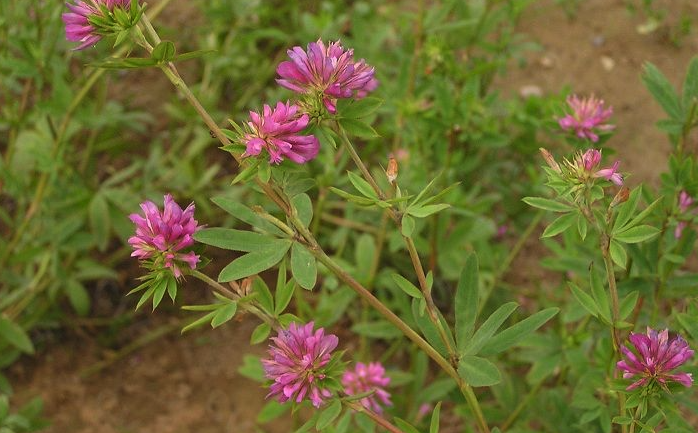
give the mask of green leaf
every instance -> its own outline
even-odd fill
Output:
[[[593,298],[588,294],[582,290],[573,283],[571,282],[567,282],[576,300],[594,317],[598,317],[599,313],[599,308]]]
[[[467,355],[460,358],[458,366],[458,373],[469,385],[474,387],[491,386],[498,384],[501,380],[501,375],[497,367],[488,360],[480,357],[469,355]]]
[[[682,104],[684,109],[688,109],[693,102],[694,99],[698,98],[698,57],[693,57],[690,62],[687,71],[682,87]]]
[[[341,197],[346,199],[354,203],[364,206],[368,206],[373,205],[377,203],[378,199],[371,199],[360,196],[354,195],[346,192],[340,189],[333,187],[328,188],[333,192]]]
[[[274,312],[274,299],[272,294],[270,290],[265,281],[260,277],[258,277],[253,279],[252,286],[253,292],[256,294],[257,300],[260,305],[264,311],[269,312]]]
[[[89,295],[86,289],[79,281],[72,279],[65,281],[65,290],[72,307],[78,315],[84,317],[89,313],[91,303]]]
[[[653,238],[659,234],[659,229],[648,225],[639,225],[614,234],[612,236],[615,240],[626,243],[637,243],[645,241]]]
[[[224,305],[217,310],[215,315],[212,320],[211,323],[212,328],[216,328],[226,322],[232,319],[236,313],[237,309],[237,302],[232,301]]]
[[[290,302],[294,294],[296,285],[293,281],[290,281],[280,286],[277,285],[275,297],[275,305],[274,312],[277,316],[281,314],[286,308]]]
[[[607,292],[602,281],[597,273],[592,266],[590,269],[590,283],[592,295],[601,317],[606,320],[607,323],[611,323],[610,307],[610,303]]]
[[[624,321],[632,312],[636,306],[639,295],[639,291],[632,291],[620,302],[619,311],[619,316],[618,320]]]
[[[158,62],[151,58],[134,58],[130,58],[115,60],[107,60],[89,63],[88,66],[105,69],[130,69],[147,68],[157,66]]]
[[[396,273],[392,273],[392,277],[400,289],[413,298],[422,299],[423,295],[419,288],[418,288],[408,280],[402,276]]]
[[[103,195],[97,192],[89,203],[89,220],[91,231],[95,237],[95,241],[100,251],[104,251],[108,245],[110,229],[111,226],[110,221],[109,207],[107,201]]]
[[[291,246],[293,242],[285,240],[279,240],[273,242],[268,249],[248,253],[236,259],[227,265],[219,274],[218,281],[223,283],[241,279],[259,273],[272,267],[280,261],[285,255]]]
[[[644,70],[642,75],[642,79],[644,83],[657,102],[661,105],[665,112],[672,118],[678,120],[683,120],[681,105],[677,93],[671,84],[658,68],[651,63],[647,62],[644,66]]]
[[[193,59],[201,57],[216,52],[215,50],[195,50],[197,51],[188,52],[181,54],[175,56],[172,61],[179,62]]]
[[[639,214],[635,217],[628,223],[624,227],[630,228],[635,226],[644,220],[655,209],[653,208],[657,207],[660,203],[662,199],[661,197],[653,202],[648,206]]]
[[[630,194],[628,200],[620,206],[616,217],[614,223],[614,227],[619,229],[616,231],[621,231],[629,220],[635,212],[637,208],[642,190],[641,186],[633,190]]]
[[[353,172],[349,171],[347,173],[349,179],[352,184],[361,194],[367,198],[374,199],[378,199],[378,195],[367,181]]]
[[[269,400],[265,405],[259,412],[256,419],[259,424],[265,424],[276,419],[291,408],[291,404],[282,404],[275,400]]]
[[[348,118],[340,118],[339,122],[342,128],[348,133],[357,137],[364,138],[374,138],[379,136],[377,132],[367,123],[361,120]]]
[[[0,316],[0,338],[1,338],[24,353],[33,354],[34,352],[34,347],[27,333],[19,325],[7,318]]]
[[[438,433],[439,431],[441,402],[439,402],[435,407],[432,414],[429,433]]]
[[[554,236],[559,234],[571,227],[578,217],[578,214],[571,212],[562,215],[552,222],[545,230],[541,236],[541,238],[545,238]]]
[[[542,209],[555,212],[569,212],[575,209],[574,207],[553,200],[540,197],[526,197],[522,200],[527,204],[536,208]]]
[[[193,237],[198,242],[224,249],[246,252],[265,251],[269,249],[278,239],[274,238],[258,233],[249,231],[223,228],[205,228],[195,233]]]
[[[438,352],[444,356],[448,356],[448,352],[442,340],[438,331],[435,326],[425,314],[420,314],[420,302],[425,302],[424,300],[412,299],[412,311],[413,317],[419,329],[426,339]]]
[[[258,216],[256,213],[246,206],[235,200],[223,197],[215,197],[210,199],[218,206],[239,220],[248,224],[253,227],[258,228],[270,233],[278,235],[285,236],[284,232],[274,225]]]
[[[411,215],[418,218],[424,218],[448,208],[452,206],[449,204],[434,204],[432,205],[425,205],[417,207],[408,207],[406,212]]]
[[[627,254],[623,245],[618,242],[612,238],[609,247],[609,251],[613,262],[622,269],[626,269],[627,258]]]
[[[417,429],[406,421],[400,418],[395,417],[394,421],[397,427],[403,431],[405,433],[421,433]]]
[[[401,232],[403,236],[407,237],[411,237],[414,231],[415,227],[415,222],[413,218],[412,218],[408,215],[403,215],[401,221]]]
[[[315,257],[303,246],[294,242],[291,251],[291,267],[292,275],[301,287],[307,290],[312,290],[316,284],[317,278],[317,266]]]
[[[271,331],[271,326],[266,323],[262,323],[256,327],[252,334],[250,339],[250,343],[254,345],[265,341],[268,337]]]
[[[341,400],[337,399],[329,405],[319,416],[316,425],[317,430],[321,431],[327,427],[341,414],[342,408],[342,404]]]
[[[378,320],[380,321],[368,322],[363,322],[354,324],[351,329],[354,333],[368,337],[374,338],[391,339],[403,336],[402,332],[391,323],[385,320]]]
[[[479,274],[477,257],[474,253],[470,253],[467,257],[458,282],[455,298],[455,330],[457,346],[460,350],[464,350],[468,340],[472,335],[477,317],[479,305]]]
[[[163,40],[154,48],[150,56],[159,63],[164,63],[169,62],[173,60],[176,54],[176,48],[173,42],[169,41]]]
[[[499,353],[513,346],[546,323],[559,312],[559,308],[552,307],[541,311],[534,314],[499,333],[489,340],[479,352],[483,355],[490,355]]]
[[[577,226],[579,234],[582,240],[585,240],[587,234],[587,230],[588,226],[586,218],[580,213],[581,214],[578,214],[577,222]]]
[[[338,103],[337,112],[344,118],[359,119],[371,115],[381,106],[383,102],[381,99],[373,97],[367,97],[360,99],[355,99],[341,100]]]
[[[312,202],[309,196],[305,193],[301,193],[294,196],[291,200],[294,209],[297,211],[298,217],[303,224],[307,228],[310,224],[313,217],[313,211]]]
[[[163,298],[167,290],[169,278],[163,277],[159,279],[154,283],[153,288],[153,295],[152,310],[154,311],[157,307]]]
[[[509,302],[499,307],[482,325],[475,333],[472,338],[463,349],[461,352],[464,355],[475,355],[479,353],[482,348],[489,340],[492,336],[500,327],[503,323],[513,312],[519,305],[515,302]]]

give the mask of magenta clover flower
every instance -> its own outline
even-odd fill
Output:
[[[331,358],[331,352],[338,346],[338,338],[332,334],[325,335],[324,329],[320,328],[314,331],[314,321],[303,326],[292,322],[287,330],[279,330],[277,337],[271,339],[274,344],[270,346],[269,351],[270,359],[263,359],[262,363],[265,371],[265,376],[273,382],[270,387],[270,391],[267,397],[276,396],[281,403],[291,400],[299,403],[308,398],[316,408],[320,407],[326,398],[332,397],[332,393],[325,383]]]
[[[572,108],[573,112],[557,120],[559,125],[564,131],[573,130],[577,137],[583,139],[588,139],[595,143],[599,140],[599,136],[594,131],[610,131],[616,126],[604,123],[609,119],[613,112],[612,107],[604,109],[604,101],[595,98],[592,94],[589,98],[579,99],[575,94],[567,97],[567,104]]]
[[[244,136],[243,141],[247,147],[242,157],[259,155],[263,148],[269,153],[269,163],[278,164],[283,161],[285,157],[298,164],[305,163],[315,158],[319,151],[319,140],[313,135],[302,135],[301,132],[307,127],[310,117],[306,114],[298,114],[299,108],[296,104],[278,102],[275,108],[264,105],[262,114],[252,111],[250,113],[251,120],[248,124],[250,132]]]
[[[617,161],[610,167],[598,170],[597,169],[601,161],[601,152],[596,149],[588,149],[576,159],[576,167],[585,173],[597,178],[604,178],[619,186],[623,186],[623,179],[622,175],[618,170],[619,162]]]
[[[634,347],[635,352],[625,346],[620,347],[624,359],[617,363],[617,368],[622,371],[624,378],[636,378],[638,379],[626,388],[630,390],[656,382],[665,389],[667,382],[672,381],[677,382],[687,387],[691,386],[693,381],[691,373],[684,373],[670,374],[671,371],[683,364],[693,356],[694,351],[689,348],[687,342],[679,336],[669,340],[668,330],[658,332],[648,327],[646,334],[630,333],[629,340]]]
[[[128,217],[136,226],[136,234],[127,241],[134,249],[131,257],[136,257],[140,260],[152,260],[155,267],[162,266],[171,270],[176,278],[180,278],[182,274],[181,266],[185,264],[194,270],[200,258],[193,252],[182,253],[180,251],[194,244],[193,234],[201,228],[194,218],[195,204],[191,204],[184,210],[174,201],[171,194],[164,195],[164,208],[161,213],[157,205],[150,201],[146,201],[140,205],[143,215],[133,213]]]
[[[682,190],[679,195],[678,201],[679,211],[682,213],[686,213],[693,204],[695,200],[684,190]],[[678,239],[682,236],[683,231],[688,225],[688,221],[679,221],[675,229],[674,234],[675,238]]]
[[[341,380],[345,393],[349,395],[355,395],[373,391],[374,393],[361,399],[360,402],[364,407],[378,413],[382,412],[382,405],[391,406],[390,395],[384,388],[390,384],[390,378],[386,376],[384,367],[378,362],[372,362],[367,365],[360,362],[356,364],[354,371],[350,370],[345,371]]]
[[[117,7],[125,10],[129,10],[131,5],[131,0],[72,0],[76,3],[65,3],[70,11],[62,14],[62,18],[65,24],[66,40],[82,43],[73,50],[81,50],[96,44],[102,37],[99,31],[91,22],[91,18],[98,17],[103,17],[103,7],[112,12]]]
[[[317,41],[309,43],[305,52],[299,45],[287,51],[291,61],[284,61],[278,65],[277,72],[281,78],[277,79],[278,83],[284,87],[301,94],[314,94],[321,95],[324,105],[331,114],[336,113],[336,100],[340,98],[362,98],[377,88],[378,82],[374,76],[374,68],[365,63],[363,59],[355,61],[353,55],[353,49],[344,50],[339,41],[329,43],[326,47],[321,39]]]

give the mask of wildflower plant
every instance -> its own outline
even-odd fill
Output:
[[[454,197],[467,201],[457,176],[460,154],[454,151],[465,133],[451,117],[459,110],[442,100],[448,147],[438,162],[445,168],[414,183],[415,172],[423,173],[432,162],[407,163],[397,138],[392,149],[381,149],[382,161],[368,156],[364,140],[375,146],[383,142],[371,121],[385,109],[382,90],[370,61],[355,59],[353,49],[321,40],[287,50],[288,59],[276,65],[277,85],[294,92],[290,100],[267,102],[243,121],[229,119],[230,129],[222,129],[178,72],[177,62],[206,55],[204,50],[178,54],[175,43],[161,39],[145,8],[137,2],[72,3],[65,19],[67,38],[83,50],[108,34],[129,45],[129,54],[94,63],[108,69],[154,67],[163,72],[239,168],[230,187],[210,200],[244,228],[200,226],[193,204],[182,209],[168,193],[162,210],[148,200],[130,217],[135,231],[128,241],[145,270],[138,307],[151,299],[154,310],[167,293],[174,302],[187,277],[200,280],[213,290],[213,304],[184,306],[199,315],[183,332],[208,324],[215,328],[244,313],[260,320],[251,337],[253,344],[268,341],[268,354],[261,359],[252,356],[244,371],[269,387],[267,398],[282,409],[308,407],[298,431],[372,431],[372,424],[391,432],[413,432],[432,406],[430,433],[438,432],[441,401],[450,400],[465,431],[530,431],[530,419],[521,413],[539,392],[560,397],[546,385],[547,378],[572,382],[576,396],[584,396],[579,429],[593,420],[606,432],[630,433],[653,423],[679,423],[662,409],[678,407],[663,385],[673,381],[690,386],[690,372],[672,371],[689,363],[693,352],[682,338],[669,339],[668,332],[631,333],[640,324],[661,322],[659,302],[671,275],[666,268],[634,267],[654,251],[658,263],[670,263],[684,238],[668,230],[674,214],[642,186],[631,188],[616,159],[610,164],[601,149],[591,147],[565,158],[541,148],[550,195],[525,197],[524,202],[540,210],[500,269],[493,266],[481,271],[477,254],[465,253],[456,221],[473,213],[462,204],[452,205]],[[498,293],[501,277],[547,211],[559,214],[541,235],[555,251],[577,257],[550,261],[568,274],[564,318],[555,318],[561,309],[544,301],[523,317],[515,313],[519,306],[511,293]],[[608,122],[612,110],[595,98],[568,98],[572,112],[559,120],[559,128],[593,145],[614,129]],[[206,254],[209,246],[230,252],[231,258],[215,278],[208,275]],[[368,339],[383,339],[391,345],[381,362],[369,362]],[[695,333],[694,311],[671,311],[672,323]],[[502,415],[506,389],[527,388],[513,412]],[[396,137],[408,128],[409,103],[395,116]],[[425,76],[444,71],[439,57],[430,51]],[[512,358],[531,367],[523,380],[505,364]],[[397,351],[408,358],[412,372],[400,375],[400,362],[390,363]],[[457,243],[452,254],[440,259],[434,244]],[[693,190],[695,186],[668,179],[664,188]],[[341,350],[354,343],[343,335],[356,334],[358,354]],[[415,390],[409,399],[392,389],[408,384]],[[688,195],[679,196],[679,210],[685,213],[690,206]],[[675,162],[685,168],[684,179],[693,179],[691,162]],[[452,89],[441,87],[433,98],[449,99]],[[640,314],[645,299],[656,304],[651,314]],[[499,259],[490,248],[482,247],[489,264]],[[354,258],[344,254],[347,244],[354,243]],[[494,224],[484,245],[497,238]],[[323,222],[334,222],[339,227],[323,231]],[[621,286],[617,280],[623,270],[629,282]],[[638,279],[655,289],[634,288]],[[354,230],[364,232],[350,240],[346,234]],[[530,352],[543,347],[549,357]],[[487,88],[468,89],[472,97]],[[352,322],[351,329],[342,330],[339,324]],[[567,338],[572,322],[578,330]],[[625,347],[626,334],[635,348]],[[560,247],[551,238],[563,237]],[[550,335],[558,329],[565,338]],[[582,337],[594,333],[588,344]],[[355,357],[353,369],[346,358]],[[678,178],[682,169],[670,170]]]

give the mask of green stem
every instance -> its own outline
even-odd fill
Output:
[[[358,413],[363,413],[367,415],[377,426],[382,427],[387,431],[393,433],[404,433],[403,431],[378,414],[366,408],[360,404],[356,401],[352,401],[342,400],[343,404],[352,410]]]

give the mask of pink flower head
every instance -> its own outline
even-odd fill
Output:
[[[617,363],[617,368],[623,372],[623,377],[627,379],[637,377],[636,381],[626,388],[630,390],[655,382],[665,389],[668,381],[675,381],[687,387],[691,386],[693,381],[691,373],[668,374],[674,369],[682,365],[693,356],[694,351],[688,348],[688,344],[684,339],[678,336],[670,340],[668,330],[658,332],[648,327],[647,334],[630,333],[629,339],[635,349],[635,353],[625,346],[620,349],[625,358]]]
[[[251,131],[243,138],[247,148],[242,156],[256,156],[265,148],[269,154],[269,163],[279,164],[285,157],[298,164],[305,163],[315,158],[319,151],[319,140],[313,135],[302,135],[301,133],[307,126],[309,122],[309,115],[298,113],[299,108],[296,104],[278,102],[274,109],[265,104],[262,114],[252,111],[250,113],[251,121],[247,123]]]
[[[278,64],[277,71],[280,77],[277,81],[281,86],[302,94],[321,94],[325,106],[330,113],[336,113],[336,99],[353,97],[360,98],[364,97],[378,86],[378,82],[374,76],[374,68],[365,63],[363,59],[355,61],[353,55],[353,49],[344,50],[339,41],[329,43],[327,48],[321,39],[317,41],[309,43],[306,51],[297,46],[287,52],[291,60]]]
[[[604,178],[619,186],[623,186],[623,178],[621,174],[618,170],[619,162],[617,161],[610,167],[598,170],[597,169],[601,161],[602,156],[601,151],[594,149],[588,149],[582,154],[576,157],[574,167],[575,165],[576,170],[583,172],[586,176],[590,175],[597,178]]]
[[[575,94],[567,97],[567,104],[572,108],[573,113],[558,119],[559,126],[566,131],[573,130],[576,136],[583,139],[588,139],[596,143],[600,137],[593,130],[604,131],[608,131],[614,129],[614,125],[604,123],[609,119],[613,112],[612,107],[604,109],[604,101],[597,99],[593,96],[580,100]]]
[[[601,160],[601,152],[596,149],[588,149],[582,156],[582,165],[585,171],[590,172],[594,170],[599,164]]]
[[[155,264],[161,264],[171,269],[176,278],[183,276],[180,267],[183,263],[194,269],[199,261],[199,256],[192,252],[184,253],[178,252],[194,244],[193,234],[200,228],[194,218],[195,207],[193,203],[183,210],[173,199],[171,195],[164,195],[164,208],[161,213],[157,205],[150,201],[146,201],[140,205],[144,215],[132,214],[128,217],[136,226],[136,235],[129,238],[128,243],[135,249],[131,256],[143,260],[153,259]]]
[[[623,179],[622,174],[618,171],[619,161],[616,161],[611,167],[599,170],[594,174],[594,177],[602,177],[610,181],[619,186],[623,186]]]
[[[299,403],[307,397],[317,409],[327,398],[331,397],[332,392],[324,386],[323,379],[327,378],[327,367],[331,359],[331,353],[338,344],[338,338],[332,334],[325,335],[324,329],[320,328],[314,331],[314,321],[304,325],[291,323],[288,330],[280,330],[277,337],[271,339],[274,344],[270,346],[269,351],[270,359],[262,359],[266,378],[273,380],[267,397],[277,396],[279,402],[283,403],[289,400]]]
[[[94,45],[102,38],[97,29],[90,22],[90,16],[102,16],[102,12],[99,7],[105,6],[109,11],[113,11],[117,6],[125,10],[130,9],[131,0],[72,0],[76,3],[65,3],[70,11],[62,14],[62,18],[65,24],[66,40],[82,43],[73,50],[81,50]]]
[[[684,190],[682,190],[679,195],[678,204],[680,213],[686,213],[693,204],[695,200]],[[679,239],[682,235],[683,230],[688,226],[688,221],[679,221],[676,228],[675,227],[674,235],[676,239]]]
[[[390,395],[384,388],[390,383],[390,378],[386,376],[384,367],[378,362],[372,362],[367,365],[362,363],[357,363],[354,370],[349,370],[345,371],[341,380],[345,393],[349,395],[354,395],[374,391],[374,393],[361,399],[360,402],[364,407],[378,413],[382,413],[382,405],[391,406]]]

